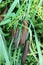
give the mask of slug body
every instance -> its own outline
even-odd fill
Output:
[[[16,49],[18,46],[18,36],[19,32],[18,28],[14,34],[14,29],[11,30],[12,38],[14,38],[14,45]]]
[[[4,18],[0,17],[0,21],[2,21],[2,19]]]
[[[14,40],[15,46],[17,49],[18,45],[18,38],[19,30],[17,28],[15,35],[14,36]]]
[[[8,9],[8,8],[7,6],[3,12],[3,14],[7,14],[6,13]],[[3,21],[1,20],[5,17],[4,16],[0,16],[0,21]]]
[[[26,39],[27,31],[29,31],[25,28],[23,28],[20,41],[20,45],[21,47],[23,43],[24,44]],[[24,25],[28,27],[28,25],[27,21],[23,20],[25,21],[23,21]]]
[[[26,41],[23,54],[22,57],[22,65],[24,65],[26,58],[26,56],[28,52],[28,41]]]
[[[8,8],[7,6],[3,12],[4,15],[7,11],[8,9]]]

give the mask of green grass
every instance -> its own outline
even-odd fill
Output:
[[[0,21],[0,65],[3,65],[1,64],[6,65],[22,65],[21,63],[22,55],[23,51],[24,51],[22,47],[21,49],[19,44],[20,42],[20,38],[22,33],[22,29],[24,28],[28,29],[27,36],[26,37],[26,41],[28,38],[29,43],[28,44],[29,46],[28,47],[30,51],[28,53],[26,58],[25,65],[43,65],[43,0],[4,0],[6,1],[2,1],[0,4],[0,17],[1,15],[5,17],[2,19],[4,20]],[[14,47],[14,40],[11,35],[11,32],[10,32],[12,28],[13,28],[16,33],[16,29],[18,28],[19,29],[18,42],[17,48]],[[8,10],[6,14],[3,14],[2,11],[5,10],[3,9],[7,7],[8,5]],[[22,21],[25,20],[28,22],[28,27],[23,24]]]

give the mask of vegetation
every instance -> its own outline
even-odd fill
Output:
[[[43,65],[43,0],[0,0],[0,65]]]

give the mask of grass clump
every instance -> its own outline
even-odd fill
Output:
[[[24,65],[43,65],[43,0],[2,0],[0,3],[0,65],[22,65],[22,62],[23,62]],[[27,44],[26,42],[28,41],[28,46],[24,46]],[[25,60],[22,61],[22,58]],[[24,54],[24,58],[23,58],[23,54]],[[6,9],[7,7],[7,11]]]

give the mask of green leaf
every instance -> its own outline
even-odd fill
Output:
[[[4,43],[1,33],[0,35],[0,44],[3,56],[4,56],[6,63],[6,65],[11,65],[9,59],[6,49]]]

